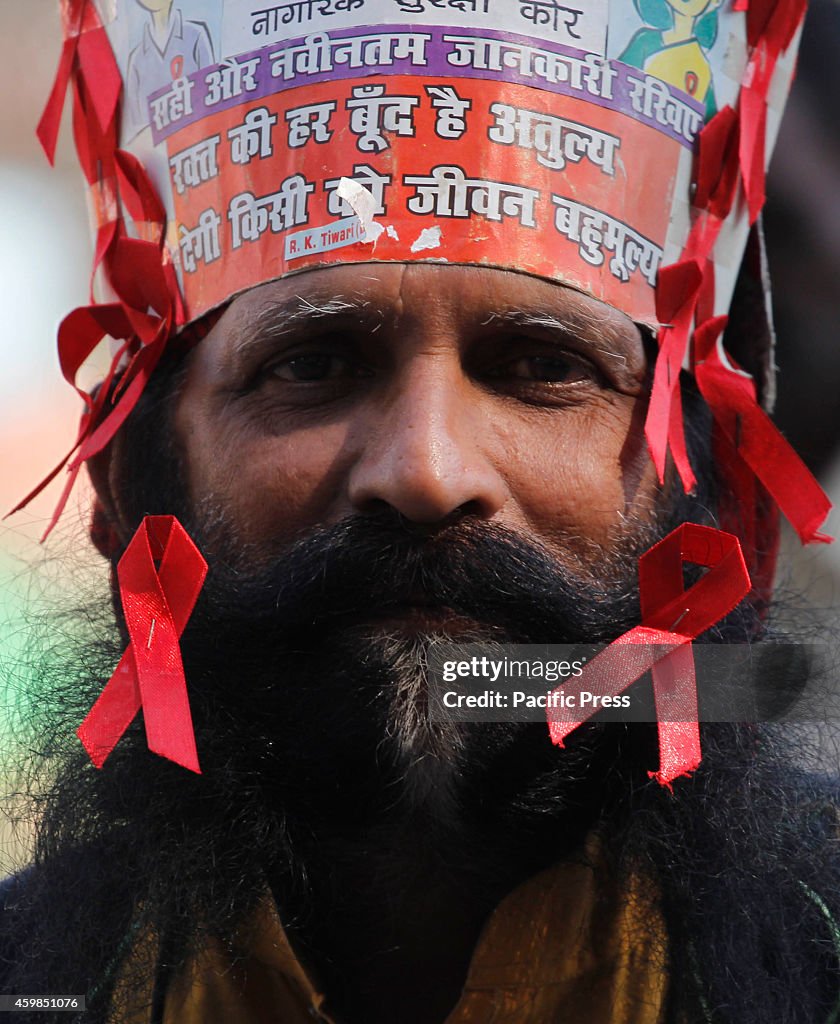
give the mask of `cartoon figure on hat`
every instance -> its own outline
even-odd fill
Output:
[[[192,73],[215,62],[213,45],[208,27],[204,22],[186,19],[180,6],[173,0],[135,0],[148,14],[141,39],[129,56],[125,85],[127,94],[126,113],[130,137],[137,135],[148,123],[147,99],[153,93],[175,80]]]
[[[707,119],[717,112],[712,69],[706,53],[715,43],[718,30],[718,10],[721,0],[633,0],[635,7],[645,24],[633,37],[619,58],[623,62],[639,68],[687,93],[706,105]]]

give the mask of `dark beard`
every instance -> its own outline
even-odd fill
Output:
[[[263,566],[230,561],[214,565],[181,645],[188,676],[201,701],[214,692],[222,703],[233,679],[238,680],[236,713],[260,750],[274,749],[280,778],[309,759],[300,739],[324,734],[316,756],[326,767],[339,747],[335,767],[355,753],[387,760],[399,775],[411,770],[411,760],[429,753],[435,759],[451,759],[459,772],[469,772],[470,753],[462,748],[469,732],[432,723],[427,717],[425,663],[428,646],[439,636],[492,643],[595,641],[612,637],[638,619],[636,589],[628,568],[636,559],[630,554],[583,576],[572,575],[546,551],[501,528],[466,519],[430,536],[391,516],[349,518],[336,526],[314,530]],[[283,723],[294,733],[281,742]]]
[[[435,722],[430,719],[424,655],[437,632],[403,632],[397,610],[422,599],[443,610],[458,623],[458,638],[504,643],[600,639],[613,636],[638,618],[633,549],[583,576],[570,572],[546,551],[501,528],[466,518],[430,535],[392,516],[350,518],[334,527],[317,529],[259,568],[254,558],[214,567],[182,643],[187,674],[196,695],[193,704],[200,755],[211,764],[235,764],[272,818],[282,816],[297,870],[271,850],[261,868],[275,891],[288,930],[308,962],[316,962],[334,1000],[350,1006],[354,993],[338,990],[343,979],[361,977],[357,964],[373,959],[370,950],[399,946],[398,921],[410,919],[415,936],[422,934],[421,910],[443,902],[463,927],[477,930],[491,908],[520,881],[579,847],[600,813],[611,767],[621,756],[620,732],[586,728],[561,752],[551,746],[545,725]],[[405,880],[420,877],[428,886],[421,899]],[[644,780],[639,756],[628,759]],[[220,732],[220,711],[229,724]]]
[[[196,777],[148,753],[140,724],[136,722],[101,773],[86,763],[71,732],[107,678],[121,645],[63,646],[90,682],[69,677],[65,660],[41,681],[39,731],[50,779],[35,868],[10,897],[0,952],[13,966],[4,990],[89,992],[87,1021],[104,1021],[115,971],[146,927],[164,938],[156,968],[159,999],[170,971],[211,935],[227,939],[263,894],[267,877],[293,914],[290,931],[302,947],[318,943],[316,914],[334,852],[348,853],[341,837],[355,830],[362,847],[378,833],[368,826],[392,812],[400,773],[355,777],[352,761],[336,776],[318,762],[344,759],[363,714],[342,733],[341,722],[323,722],[321,732],[295,738],[294,722],[275,722],[275,727],[305,758],[296,766],[278,746],[261,747],[259,727],[250,733],[239,716],[251,706],[252,681],[247,673],[192,696],[205,775]],[[705,726],[703,764],[692,780],[678,780],[673,796],[645,776],[656,755],[655,737],[644,727],[579,731],[565,752],[549,746],[542,726],[524,726],[516,738],[492,727],[463,796],[464,832],[431,829],[424,842],[455,868],[459,882],[494,891],[503,881],[473,856],[480,836],[522,869],[524,853],[553,846],[555,860],[592,825],[600,832],[614,875],[643,872],[655,879],[668,927],[672,1000],[666,1020],[702,1020],[698,992],[725,1022],[807,1024],[826,1019],[836,994],[836,960],[824,911],[802,889],[814,891],[837,921],[840,910],[840,874],[830,838],[836,828],[836,794],[829,783],[816,784],[794,768],[796,750],[748,726]],[[385,850],[361,860],[369,882],[388,861],[398,872],[401,864]],[[318,805],[333,814],[329,831],[311,832]],[[149,991],[145,964],[133,979],[139,991]],[[516,843],[521,823],[531,822]]]
[[[583,581],[561,568],[549,553],[500,528],[466,519],[430,536],[391,516],[349,519],[333,527],[316,529],[263,566],[215,565],[181,645],[191,688],[197,739],[206,774],[233,763],[271,816],[282,816],[308,885],[285,864],[267,865],[289,925],[302,931],[325,918],[317,909],[344,880],[342,871],[368,873],[367,900],[389,894],[370,892],[372,878],[400,878],[395,863],[422,848],[430,871],[452,860],[452,850],[461,850],[459,887],[477,901],[498,898],[520,878],[579,844],[598,812],[600,787],[615,748],[596,730],[583,731],[562,755],[550,745],[545,726],[433,722],[429,715],[425,657],[429,642],[446,629],[403,631],[397,609],[423,599],[459,623],[459,638],[498,642],[570,641],[611,636],[638,616],[633,583],[626,570],[631,555]]]
[[[612,639],[639,622],[637,557],[698,507],[691,498],[669,503],[654,520],[639,526],[594,565],[569,556],[562,562],[545,548],[505,528],[466,516],[435,529],[415,526],[393,513],[350,517],[333,526],[315,528],[276,554],[241,550],[223,517],[205,512],[190,525],[202,550],[216,553],[205,587],[181,643],[204,746],[217,744],[220,713],[231,720],[230,756],[254,757],[253,772],[267,787],[281,787],[271,798],[296,821],[318,813],[319,799],[296,807],[293,794],[283,793],[285,780],[305,776],[311,786],[337,773],[356,782],[355,796],[341,807],[390,807],[422,797],[433,828],[462,817],[462,789],[487,772],[487,750],[522,734],[522,725],[499,728],[431,720],[426,665],[429,646],[440,637],[496,645],[516,643],[595,643]],[[747,604],[716,630],[719,635],[746,641],[759,630],[754,612]],[[333,823],[342,808],[328,806],[320,817]],[[236,680],[235,703],[231,699],[231,681]]]

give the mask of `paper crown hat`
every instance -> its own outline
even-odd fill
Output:
[[[754,530],[763,484],[806,540],[817,539],[829,503],[757,403],[755,382],[724,351],[721,339],[748,235],[764,201],[764,173],[790,84],[806,0],[354,0],[289,0],[259,9],[253,0],[63,0],[65,39],[57,78],[38,132],[51,157],[67,85],[73,83],[75,138],[88,189],[95,233],[94,280],[100,301],[70,314],[58,331],[61,368],[69,381],[105,335],[119,342],[108,380],[86,404],[65,494],[81,464],[104,447],[124,422],[169,340],[245,289],[280,277],[334,263],[424,260],[505,268],[549,278],[609,303],[657,333],[659,352],[645,433],[661,478],[669,450],[687,489],[695,483],[682,432],[680,368],[691,369],[716,419],[717,453],[731,486],[741,534]]]

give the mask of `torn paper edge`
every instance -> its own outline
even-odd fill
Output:
[[[359,182],[353,179],[342,176],[336,190],[338,195],[348,203],[359,220],[364,233],[362,241],[375,245],[381,235],[385,232],[385,228],[375,221],[376,211],[376,201],[372,193]]]
[[[438,248],[441,246],[442,236],[441,228],[435,224],[435,226],[423,229],[418,237],[411,246],[410,251],[414,253],[421,251]]]

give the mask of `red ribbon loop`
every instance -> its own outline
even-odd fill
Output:
[[[200,774],[179,640],[191,614],[207,573],[207,564],[181,524],[172,516],[149,516],[144,519],[119,562],[117,570],[121,599],[130,642],[106,687],[76,733],[96,766],[101,767],[142,706],[149,750]]]
[[[650,774],[665,786],[676,778],[694,771],[701,761],[695,670],[691,642],[727,615],[750,591],[751,583],[737,537],[712,528],[686,522],[640,557],[639,576],[642,624],[622,635],[596,656],[572,684],[565,684],[553,692],[566,696],[560,707],[549,707],[547,718],[552,742],[562,747],[567,736],[598,710],[594,702],[581,712],[579,695],[584,691],[603,697],[616,697],[649,670],[652,674],[659,737],[660,771]],[[706,567],[709,571],[686,592],[683,587],[683,564],[691,563]]]

